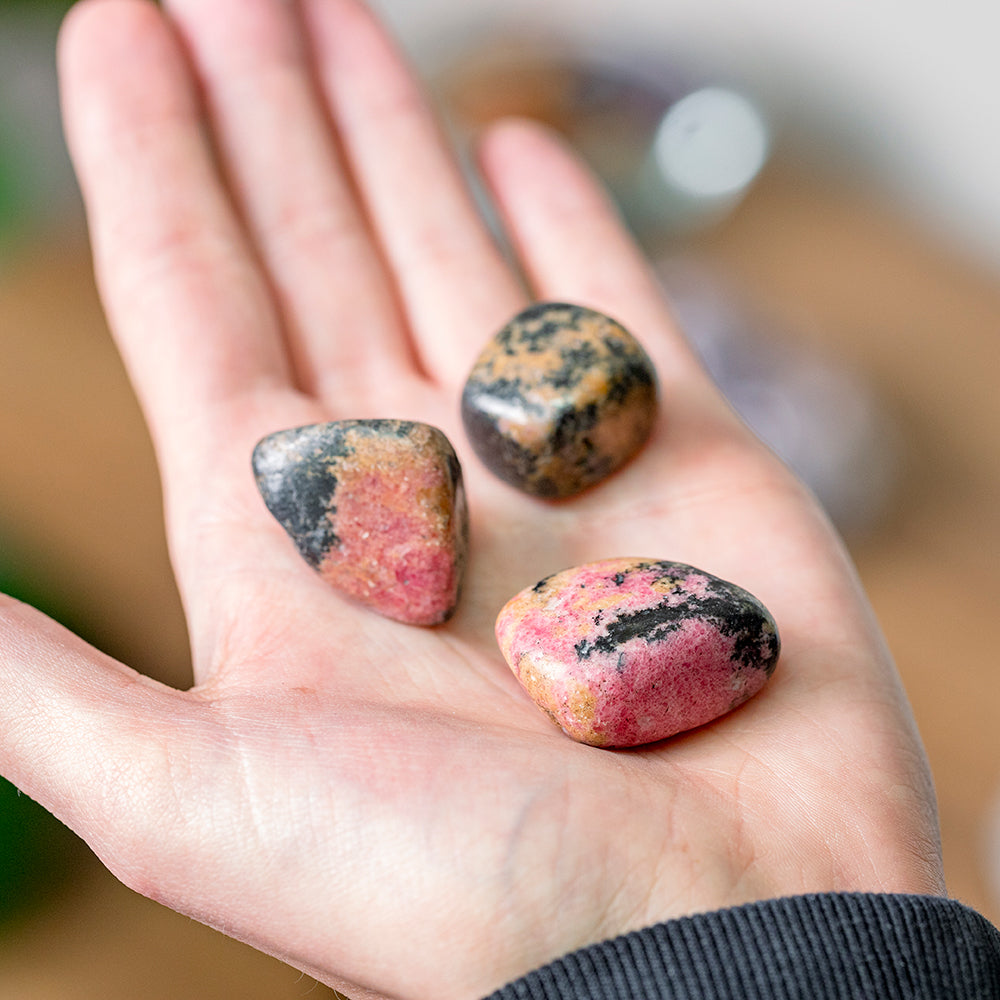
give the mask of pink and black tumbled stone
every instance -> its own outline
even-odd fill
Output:
[[[390,618],[415,625],[437,625],[452,616],[458,600],[468,550],[468,516],[460,464],[445,434],[425,424],[398,420],[347,420],[280,431],[263,439],[253,451],[253,467],[259,489],[268,508],[290,536],[304,559],[332,586]]]
[[[598,747],[627,747],[658,741],[707,723],[733,710],[760,690],[771,675],[779,657],[780,642],[774,619],[760,601],[742,588],[686,564],[646,559],[610,559],[557,573],[524,590],[505,605],[497,619],[496,634],[503,655],[529,696],[574,740]]]
[[[520,313],[491,339],[477,360],[467,380],[461,402],[462,417],[469,440],[481,461],[497,476],[528,494],[549,499],[572,496],[603,480],[633,456],[649,437],[657,409],[656,377],[650,358],[632,335],[613,319],[582,306],[560,303],[540,303]]]

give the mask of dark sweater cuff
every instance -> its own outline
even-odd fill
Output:
[[[677,919],[574,952],[495,992],[488,1000],[860,1000],[983,1000],[1000,996],[1000,934],[984,917],[955,901],[931,896],[860,894],[819,894],[764,901],[716,912]]]

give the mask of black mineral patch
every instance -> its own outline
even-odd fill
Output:
[[[527,482],[537,482],[540,457],[538,453],[522,446],[499,426],[499,421],[487,407],[478,405],[478,387],[469,386],[463,395],[461,412],[466,432],[476,451],[481,457],[488,456],[487,466],[500,478],[518,488]],[[535,490],[536,495],[546,495]]]
[[[325,424],[280,431],[261,440],[253,450],[252,465],[259,491],[268,509],[291,537],[302,555],[313,568],[317,568],[328,552],[340,545],[333,527],[337,478],[334,471],[337,461],[352,453],[341,425]]]
[[[612,654],[634,638],[653,644],[665,639],[690,619],[700,619],[710,622],[722,635],[735,639],[731,659],[744,667],[764,670],[769,677],[776,665],[780,650],[780,642],[776,626],[769,612],[753,595],[731,583],[681,564],[663,563],[653,565],[662,567],[665,577],[682,577],[693,571],[709,578],[709,587],[705,595],[686,594],[681,602],[669,603],[666,596],[661,604],[618,615],[604,623],[604,634],[593,640],[583,639],[573,647],[579,659],[587,659],[596,654]],[[621,586],[620,573],[612,579],[616,585]]]
[[[552,386],[565,389],[576,387],[586,374],[588,369],[599,361],[599,354],[593,345],[585,343],[577,345],[570,345],[559,349],[561,367],[547,374],[547,380]]]

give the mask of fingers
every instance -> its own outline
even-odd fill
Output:
[[[177,414],[179,398],[192,407],[212,407],[233,395],[282,383],[288,376],[270,300],[218,178],[203,133],[195,94],[176,41],[156,8],[143,0],[103,0],[78,4],[67,19],[59,47],[66,131],[88,209],[96,264],[112,326],[156,432],[170,430],[164,414]]]
[[[157,741],[157,731],[178,733],[184,726],[182,696],[136,674],[98,652],[36,610],[0,596],[0,772],[84,837],[104,858],[127,845],[112,843],[119,830],[127,837],[143,794],[152,796],[163,764],[163,748],[170,740]],[[160,820],[166,822],[168,802],[160,802]],[[155,821],[156,809],[147,816],[151,827]]]
[[[382,28],[359,0],[303,0],[303,13],[313,43],[320,81],[362,197],[394,276],[426,372],[451,384],[463,380],[484,341],[524,304],[524,294],[492,241],[465,186],[458,167],[419,88]]]
[[[538,298],[576,302],[598,309],[619,319],[641,341],[655,363],[668,407],[695,395],[704,405],[721,410],[716,391],[670,315],[662,289],[645,258],[625,229],[610,199],[580,162],[552,132],[526,120],[500,123],[484,136],[480,151],[481,165],[514,246]]]
[[[236,411],[258,408],[258,401],[293,397],[291,375],[271,297],[218,176],[205,138],[194,88],[177,41],[157,8],[144,0],[97,0],[76,5],[66,22],[60,44],[60,66],[67,135],[87,206],[98,277],[110,323],[146,413],[168,494],[171,537],[176,559],[180,526],[189,524],[207,496],[219,501],[234,491],[234,455],[245,470],[255,428],[245,428],[247,439],[240,439]]]
[[[209,5],[196,0],[167,0],[186,37],[204,87],[223,161],[275,286],[301,382],[328,398],[342,400],[345,392],[367,403],[416,363],[434,379],[463,379],[482,341],[521,305],[523,294],[487,233],[439,127],[399,54],[370,13],[356,0],[304,0],[299,21],[294,5],[267,0],[227,0]]]
[[[345,395],[362,401],[387,380],[397,380],[412,367],[408,342],[398,315],[393,290],[370,236],[334,143],[333,131],[311,77],[306,47],[292,4],[263,0],[170,0],[167,5],[185,38],[203,88],[217,145],[226,171],[273,284],[299,380],[307,390],[344,402]]]
[[[281,420],[307,422],[307,405],[295,391],[271,296],[215,168],[189,71],[175,37],[159,10],[145,0],[94,0],[76,5],[66,23],[59,48],[67,135],[87,205],[98,274],[109,319],[146,414],[156,446],[166,491],[169,537],[198,661],[206,659],[214,607],[200,599],[206,578],[232,571],[237,554],[248,562],[261,556],[241,541],[249,535],[257,547],[267,543],[250,532],[256,510],[248,458],[255,439]]]

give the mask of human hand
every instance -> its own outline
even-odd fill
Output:
[[[94,651],[31,609],[0,603],[0,770],[84,837],[115,874],[135,889],[275,955],[355,997],[473,998],[575,947],[675,916],[778,895],[825,890],[943,892],[932,791],[918,740],[889,657],[846,556],[815,502],[729,411],[677,332],[656,282],[591,179],[558,141],[528,123],[501,124],[483,138],[482,167],[526,280],[527,292],[489,240],[421,98],[381,31],[356,0],[168,0],[166,16],[145,0],[83,0],[66,23],[61,55],[67,129],[89,212],[99,281],[111,324],[146,412],[164,477],[168,534],[191,635],[196,686],[184,693],[161,686]],[[782,662],[763,693],[728,717],[661,745],[613,753],[572,743],[527,700],[497,651],[492,620],[507,597],[554,570],[619,554],[687,561],[750,589],[772,610],[783,636]],[[352,417],[418,418],[445,430],[463,458],[472,520],[472,556],[462,605],[447,626],[421,630],[386,620],[339,597],[303,564],[257,495],[248,456],[263,434],[302,423]],[[641,339],[659,371],[663,411],[650,443],[626,469],[579,499],[552,505],[520,495],[485,472],[471,454],[457,414],[461,384],[484,341],[532,297],[576,301],[618,317]]]

